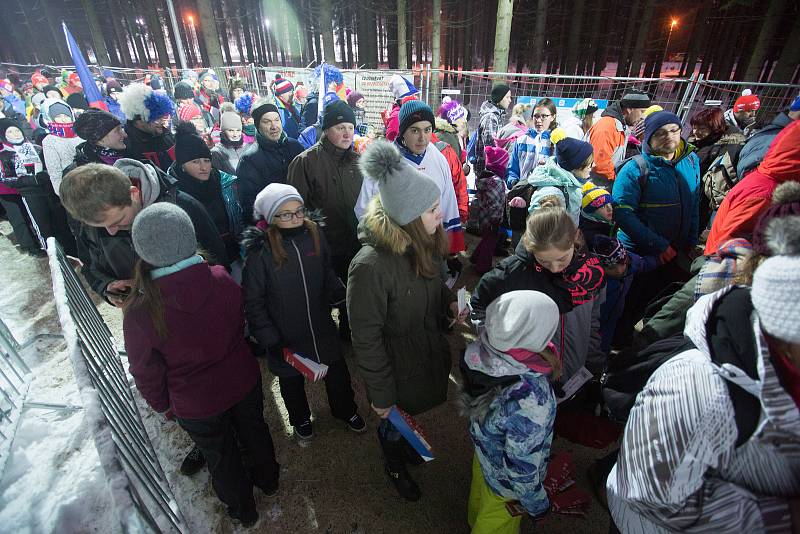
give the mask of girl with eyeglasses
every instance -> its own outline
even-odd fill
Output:
[[[311,414],[304,387],[305,377],[285,360],[283,353],[284,349],[329,367],[324,380],[332,415],[346,423],[348,429],[358,433],[366,431],[366,424],[357,412],[349,371],[343,357],[337,329],[331,315],[331,308],[345,300],[345,286],[333,270],[330,248],[318,224],[307,217],[302,198],[295,188],[287,184],[271,183],[257,195],[254,206],[254,217],[259,223],[245,230],[243,242],[246,252],[242,283],[246,316],[251,334],[261,346],[267,349],[267,361],[270,371],[278,377],[281,394],[297,439],[304,443],[313,437]]]
[[[538,165],[542,165],[552,153],[550,134],[558,125],[556,118],[556,106],[550,98],[543,98],[533,106],[525,110],[523,115],[525,119],[528,130],[526,134],[517,138],[511,150],[507,182],[509,188],[513,187],[519,180],[527,177]]]

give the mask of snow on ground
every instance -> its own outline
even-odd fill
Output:
[[[23,410],[5,467],[0,476],[0,532],[17,534],[54,532],[63,533],[119,533],[116,515],[112,507],[104,473],[92,439],[83,421],[83,411],[64,342],[60,340],[41,340],[23,352],[23,358],[32,370],[27,402],[79,406],[71,410],[28,408]],[[52,299],[49,272],[46,259],[36,259],[19,254],[7,238],[0,235],[0,314],[18,341],[23,342],[38,334],[58,333],[60,329]],[[8,223],[0,223],[0,233],[8,234]]]

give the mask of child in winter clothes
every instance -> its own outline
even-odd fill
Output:
[[[220,143],[213,147],[211,151],[212,157],[212,162],[214,167],[223,172],[234,175],[241,156],[250,144],[243,139],[243,125],[241,117],[236,112],[222,112],[220,120]]]
[[[125,302],[123,328],[130,369],[140,393],[153,409],[169,418],[175,417],[180,426],[185,429],[206,458],[215,493],[228,507],[228,514],[246,526],[252,526],[258,518],[252,491],[253,484],[270,496],[278,490],[279,466],[275,459],[273,442],[263,415],[262,384],[259,367],[245,340],[241,289],[230,277],[223,266],[211,266],[196,254],[197,243],[192,222],[186,212],[172,203],[157,202],[140,211],[132,225],[132,244],[139,257],[131,297]],[[240,444],[249,454],[249,469],[247,474],[240,452]]]
[[[496,147],[485,147],[485,168],[477,178],[478,221],[481,234],[481,239],[470,259],[474,263],[476,272],[483,274],[489,271],[492,267],[492,260],[499,237],[500,227],[503,218],[506,194],[505,176],[509,155],[504,149]]]
[[[592,251],[598,258],[605,272],[606,282],[606,299],[600,311],[600,326],[601,342],[600,349],[606,355],[610,352],[617,322],[622,313],[626,297],[634,278],[636,274],[653,270],[661,264],[657,256],[642,256],[626,250],[618,239],[601,234],[596,234],[589,243]]]
[[[562,357],[564,368],[563,380],[567,380],[586,364],[590,371],[601,372],[606,360],[600,351],[600,309],[605,299],[605,287],[604,272],[597,258],[583,249],[576,225],[564,209],[555,207],[543,207],[532,212],[527,221],[525,233],[513,256],[508,257],[481,278],[472,295],[472,318],[480,332],[483,327],[487,306],[502,294],[523,289],[542,291],[555,301],[561,314],[561,326],[552,339]]]
[[[465,385],[463,398],[469,417],[469,431],[475,446],[468,516],[472,534],[513,534],[519,532],[521,516],[512,517],[505,508],[506,501],[517,500],[532,517],[539,517],[546,513],[550,504],[544,486],[556,412],[556,401],[548,378],[559,379],[561,363],[550,340],[559,328],[559,310],[555,302],[543,293],[535,291],[512,291],[497,298],[486,309],[485,328],[479,339],[467,347],[461,367]]]
[[[73,128],[75,119],[74,111],[65,101],[58,99],[46,98],[42,104],[40,110],[42,119],[48,129],[49,133],[42,141],[42,147],[44,155],[44,160],[54,191],[58,196],[63,170],[72,164],[76,154],[76,147],[85,141],[77,136]]]
[[[525,117],[528,130],[526,134],[517,138],[512,148],[508,174],[508,185],[510,189],[519,181],[527,177],[536,167],[544,164],[546,159],[552,154],[552,131],[557,128],[555,104],[548,98],[544,98],[531,107],[525,111]],[[562,137],[566,137],[566,133],[562,131]]]
[[[304,377],[283,359],[284,348],[329,367],[324,380],[332,415],[345,422],[350,430],[360,433],[366,431],[366,424],[357,412],[349,371],[343,357],[336,326],[331,316],[331,307],[345,300],[345,287],[333,270],[329,246],[317,224],[306,218],[302,198],[295,188],[287,184],[273,183],[264,188],[256,197],[253,217],[259,221],[257,227],[246,229],[243,243],[247,250],[242,283],[246,313],[251,334],[268,352],[268,365],[272,373],[278,376],[281,393],[296,437],[307,442],[313,435],[311,415],[304,387]]]
[[[613,238],[616,234],[617,226],[613,218],[614,211],[612,203],[613,199],[611,195],[606,189],[596,186],[588,181],[582,188],[583,196],[582,200],[579,227],[586,243],[591,243],[595,235],[602,235]]]

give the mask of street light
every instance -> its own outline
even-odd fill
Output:
[[[266,28],[269,28],[270,26],[270,20],[267,18],[264,19],[264,24]]]
[[[668,54],[669,45],[672,33],[674,29],[678,23],[677,19],[673,18],[670,23],[670,27],[667,40],[663,59],[662,60],[662,64],[666,62]]]

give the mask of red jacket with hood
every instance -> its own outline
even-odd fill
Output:
[[[721,244],[733,238],[743,238],[750,239],[759,217],[770,205],[773,192],[783,182],[792,180],[800,181],[800,121],[795,121],[780,132],[774,139],[761,164],[732,188],[723,201],[719,208],[708,237],[704,254],[710,255],[716,252]]]

